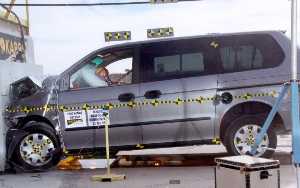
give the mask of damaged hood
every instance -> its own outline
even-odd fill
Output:
[[[28,76],[14,82],[10,85],[10,95],[11,101],[22,100],[20,99],[26,98],[32,96],[36,94],[40,91],[43,91],[50,92],[51,89],[55,88],[55,82],[57,81],[58,77],[59,76],[50,76],[45,79],[44,80],[43,82],[33,77],[29,76]]]

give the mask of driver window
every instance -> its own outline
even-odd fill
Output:
[[[129,50],[111,53],[103,54],[99,54],[70,76],[70,88],[73,89],[91,88],[113,86],[117,85],[132,84],[132,57]]]
[[[112,82],[113,83],[119,85],[127,84],[131,84],[132,82],[132,57],[130,58],[122,59],[115,62],[107,66],[106,67],[109,72],[109,76]]]

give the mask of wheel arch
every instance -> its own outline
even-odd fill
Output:
[[[28,123],[32,121],[41,122],[45,123],[55,130],[55,127],[52,122],[48,119],[42,116],[38,115],[29,115],[31,116],[27,116],[19,119],[18,124],[18,128],[22,128]]]
[[[219,135],[221,140],[223,141],[224,139],[225,134],[231,122],[242,115],[263,114],[266,118],[271,109],[272,109],[272,105],[264,102],[258,101],[246,101],[248,102],[244,102],[236,104],[232,106],[225,112],[221,118],[219,130]],[[272,122],[273,127],[275,127],[275,132],[280,132],[286,130],[285,126],[284,125],[284,121],[282,117],[279,112],[277,112]]]

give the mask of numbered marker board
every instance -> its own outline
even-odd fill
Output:
[[[109,125],[110,124],[109,119],[109,112],[108,110],[98,109],[94,109],[90,110],[80,110],[70,111],[64,112],[65,123],[65,127],[66,129],[75,128],[94,127],[104,127],[106,122],[105,122],[107,118],[108,124]]]
[[[106,123],[110,124],[109,121],[108,110],[99,109],[96,109],[92,110],[87,110],[88,124],[88,126],[105,126],[105,118],[106,120],[105,114],[107,117],[108,122]]]
[[[65,122],[65,127],[66,129],[71,128],[87,127],[86,114],[87,113],[83,110],[77,110],[75,111],[70,111],[64,112]]]

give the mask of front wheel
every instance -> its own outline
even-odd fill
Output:
[[[27,170],[35,171],[38,170],[46,170],[54,166],[59,162],[60,158],[60,149],[59,142],[57,138],[53,129],[46,124],[41,122],[32,122],[31,126],[24,129],[27,133],[21,140],[16,148],[15,153],[17,161],[21,166]]]
[[[225,135],[225,144],[228,152],[233,155],[251,155],[252,144],[254,146],[256,136],[260,133],[263,124],[265,120],[264,115],[244,115],[237,119],[232,122],[228,128]],[[262,141],[258,147],[255,156],[260,157],[264,157],[268,158],[272,156],[275,150],[271,150],[267,148],[275,149],[277,146],[277,139],[275,131],[270,127],[266,134],[264,136]]]

